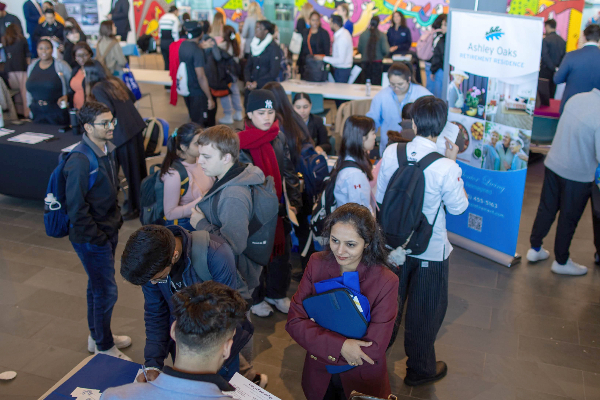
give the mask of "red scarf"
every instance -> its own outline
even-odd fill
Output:
[[[266,177],[273,176],[277,197],[282,203],[282,180],[275,152],[271,143],[279,134],[279,122],[276,120],[268,131],[263,131],[246,122],[244,131],[239,132],[240,145],[240,149],[244,149],[249,150],[254,165],[260,168]],[[277,221],[275,236],[273,256],[283,255],[285,249],[285,233],[283,227],[283,220],[280,216]]]

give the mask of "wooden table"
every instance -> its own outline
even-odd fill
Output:
[[[169,71],[163,70],[137,69],[131,69],[131,70],[137,83],[144,83],[160,85],[165,86],[171,86],[172,82]]]
[[[282,82],[281,83],[287,94],[302,92],[310,94],[321,94],[325,99],[346,100],[363,100],[372,99],[383,87],[372,85],[370,97],[366,95],[366,85],[362,84],[354,84],[323,82],[310,82],[292,79]]]

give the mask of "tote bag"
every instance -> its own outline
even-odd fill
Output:
[[[301,50],[303,39],[302,35],[298,32],[293,32],[291,40],[289,46],[289,50],[294,54],[299,54]]]
[[[126,64],[123,70],[121,78],[125,84],[134,95],[136,100],[140,100],[142,96],[140,89],[135,79],[133,74],[130,70],[128,64]]]

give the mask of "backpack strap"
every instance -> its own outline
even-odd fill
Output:
[[[399,168],[408,163],[407,152],[407,144],[405,143],[398,143],[397,148],[397,156],[398,160]]]
[[[98,160],[93,150],[89,146],[82,142],[74,148],[70,153],[81,153],[85,155],[88,159],[90,167],[89,166],[89,171],[88,192],[92,188],[95,183],[97,179],[99,169],[99,165]]]
[[[209,269],[207,258],[208,251],[210,240],[210,234],[206,231],[194,231],[190,233],[192,237],[191,254],[191,259],[194,270],[199,277],[204,282],[209,281],[213,279]]]
[[[186,169],[184,165],[178,160],[177,160],[173,162],[172,167],[179,173],[181,182],[180,197],[184,196],[187,192],[189,188],[189,177]]]
[[[444,156],[443,156],[436,151],[433,151],[421,159],[418,163],[419,167],[423,170],[424,170],[428,167],[434,162],[439,159],[444,158]]]

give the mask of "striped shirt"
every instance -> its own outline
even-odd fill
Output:
[[[159,20],[159,35],[162,39],[164,33],[165,35],[165,39],[168,39],[170,34],[174,41],[180,40],[179,39],[180,23],[178,17],[171,13],[165,13]]]

